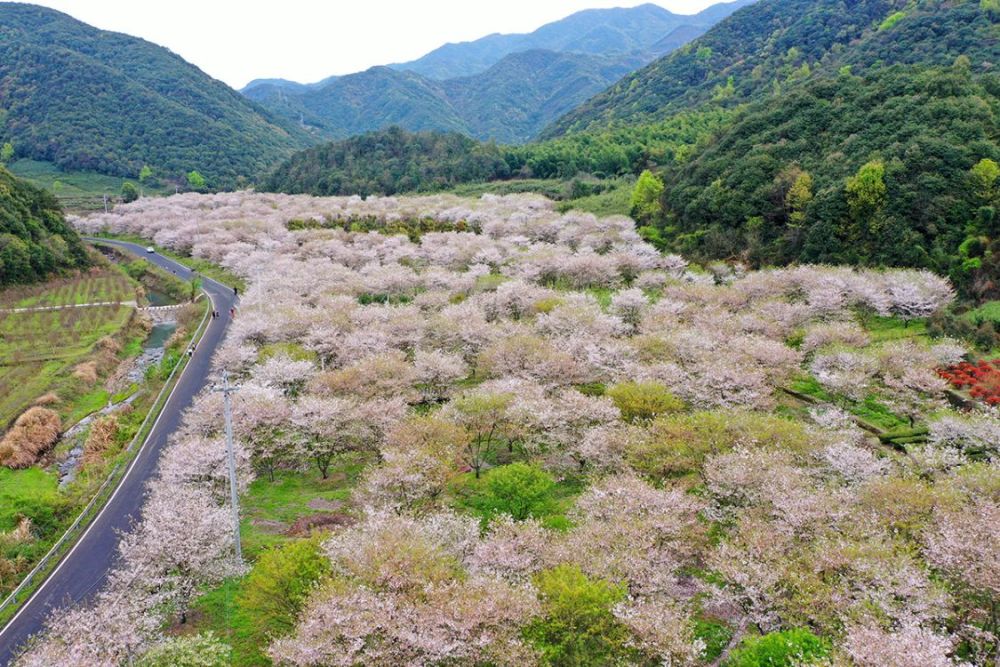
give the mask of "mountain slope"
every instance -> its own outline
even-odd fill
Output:
[[[973,2],[953,3],[924,0],[915,4],[907,0],[763,0],[726,18],[695,41],[628,76],[556,122],[541,134],[546,137],[622,123],[634,124],[653,121],[677,111],[712,101],[731,104],[767,95],[815,75],[831,75],[844,65],[852,66],[856,75],[869,67],[897,63],[949,64],[959,54],[966,54],[978,65],[995,61],[998,41],[989,13]]]
[[[639,56],[598,56],[534,50],[507,56],[480,75],[438,82],[411,72],[378,67],[359,73],[338,77],[319,87],[291,86],[280,83],[260,82],[244,91],[248,97],[293,122],[300,123],[321,138],[336,139],[397,125],[411,131],[435,130],[460,132],[476,138],[510,143],[527,141],[547,124],[644,62]]]
[[[66,222],[57,202],[52,195],[15,178],[6,168],[0,167],[0,287],[37,281],[56,271],[83,267],[89,263],[80,237]]]
[[[53,162],[65,169],[84,169],[133,178],[146,163],[161,177],[178,177],[191,170],[199,170],[213,186],[234,183],[241,177],[251,177],[308,142],[305,134],[290,128],[219,81],[213,79],[168,50],[130,36],[98,30],[59,12],[26,4],[0,3],[0,139],[13,142],[18,156]]]
[[[481,75],[441,82],[446,94],[474,137],[485,140],[492,139],[507,143],[521,143],[529,140],[548,123],[641,64],[638,57],[607,57],[578,54],[564,54],[543,50],[533,50],[509,55]]]
[[[956,284],[986,293],[1000,288],[1000,247],[990,250],[991,240],[1000,240],[998,183],[976,180],[974,167],[982,160],[1000,161],[1000,76],[974,76],[966,60],[949,67],[895,65],[861,77],[845,74],[812,82],[780,97],[751,104],[738,121],[681,168],[668,169],[665,210],[658,234],[667,244],[699,257],[729,257],[739,254],[756,264],[783,264],[793,261],[922,266],[950,273]]]
[[[469,42],[447,44],[414,61],[390,65],[394,68],[413,71],[433,79],[445,79],[468,76],[484,71],[509,54],[536,49],[599,55],[623,54],[647,51],[667,34],[683,25],[707,27],[754,0],[739,0],[733,2],[714,5],[695,15],[676,15],[654,4],[646,4],[631,8],[593,9],[575,13],[563,19],[545,25],[528,34],[495,34]]]

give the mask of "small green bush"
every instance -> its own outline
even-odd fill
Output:
[[[536,466],[518,462],[490,470],[482,479],[478,493],[472,497],[469,503],[485,520],[500,514],[508,514],[516,520],[524,520],[530,517],[541,518],[553,510],[556,483],[552,476]]]
[[[830,646],[828,642],[805,629],[793,629],[770,633],[761,637],[746,638],[725,662],[726,667],[796,667],[812,664],[827,657],[830,652]]]
[[[679,412],[685,408],[684,403],[670,392],[664,385],[654,382],[627,382],[614,385],[607,389],[606,393],[620,410],[623,419],[630,422],[649,421],[660,415]]]
[[[535,579],[543,610],[542,616],[531,623],[525,631],[526,638],[541,652],[542,664],[557,667],[577,667],[622,664],[632,651],[627,647],[630,633],[613,615],[612,608],[626,597],[626,586],[587,577],[578,566],[564,564],[538,574]]]
[[[262,647],[272,638],[288,634],[294,629],[295,622],[309,594],[318,582],[330,574],[330,563],[320,548],[319,536],[308,539],[295,541],[264,552],[253,566],[242,587],[237,600],[237,604],[241,612],[253,624],[253,633]]]

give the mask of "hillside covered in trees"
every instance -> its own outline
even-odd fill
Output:
[[[0,287],[38,281],[59,270],[84,267],[89,262],[79,235],[66,223],[57,201],[49,194],[15,178],[9,171],[0,166]]]
[[[482,182],[519,178],[570,179],[579,174],[594,174],[604,177],[623,175],[670,163],[691,152],[695,145],[729,122],[733,112],[721,109],[711,109],[701,113],[680,114],[660,123],[570,136],[545,142],[511,146],[478,142],[458,133],[431,132],[411,133],[396,127],[314,147],[298,153],[281,164],[261,185],[263,190],[320,195],[381,194],[437,191],[465,183]]]
[[[987,3],[891,0],[762,0],[719,23],[699,39],[630,75],[554,123],[541,134],[547,137],[623,124],[642,124],[708,103],[732,105],[769,96],[778,96],[806,79],[835,75],[841,67],[849,66],[856,76],[895,63],[949,65],[959,54],[969,57],[974,73],[988,72],[1000,49],[994,22],[997,16]]]
[[[952,67],[892,67],[862,78],[848,73],[818,81],[750,106],[731,127],[687,163],[665,171],[664,213],[657,219],[654,238],[663,245],[704,257],[743,256],[756,265],[797,261],[931,267],[986,295],[1000,288],[1000,258],[993,243],[1000,235],[995,209],[999,203],[996,160],[1000,160],[1000,128],[998,124],[1000,81],[996,75],[973,77],[968,59],[962,58]]]
[[[135,178],[146,164],[161,178],[179,178],[195,169],[205,176],[209,186],[221,187],[249,179],[309,142],[305,134],[264,111],[219,81],[213,79],[168,50],[131,36],[99,30],[53,10],[25,4],[0,3],[0,143],[11,142],[18,157],[51,162],[66,170],[84,170]]]

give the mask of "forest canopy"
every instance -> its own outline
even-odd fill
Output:
[[[58,204],[52,195],[17,179],[4,168],[0,166],[0,287],[38,281],[56,271],[85,266],[88,262],[86,252],[78,235],[66,222]]]

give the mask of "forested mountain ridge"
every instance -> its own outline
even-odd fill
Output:
[[[636,7],[582,10],[560,20],[548,23],[528,34],[494,34],[468,42],[446,44],[414,61],[389,65],[396,69],[413,71],[429,78],[441,80],[472,75],[486,70],[509,54],[536,49],[597,55],[626,54],[653,50],[654,44],[682,25],[706,29],[737,9],[755,0],[737,0],[716,4],[694,15],[677,15],[657,5],[648,3]]]
[[[571,179],[581,174],[615,176],[677,161],[733,119],[733,110],[712,109],[692,114],[679,114],[660,123],[637,127],[625,127],[600,133],[580,134],[539,143],[512,145],[478,142],[459,133],[425,132],[411,133],[395,127],[316,146],[300,152],[283,162],[259,185],[261,190],[319,195],[388,194],[437,191],[462,184],[521,178],[548,179]]]
[[[855,74],[894,63],[950,64],[959,54],[970,58],[975,71],[986,71],[997,56],[998,39],[990,13],[976,2],[950,3],[928,0],[915,3],[903,0],[763,0],[732,15],[694,41],[626,77],[552,124],[541,135],[547,137],[623,123],[634,124],[654,121],[679,110],[687,110],[705,103],[735,104],[777,93],[810,77],[834,75],[840,67],[850,66]]]
[[[527,35],[492,35],[473,42],[447,45],[412,63],[374,68],[308,85],[281,80],[256,80],[243,89],[244,95],[322,139],[343,139],[355,134],[397,125],[409,131],[439,130],[460,132],[477,139],[519,144],[534,138],[542,128],[635,69],[693,39],[728,14],[755,0],[739,0],[729,3],[719,3],[694,16],[675,15],[656,5],[583,11],[544,26]]]
[[[210,186],[222,186],[253,177],[279,159],[308,144],[308,135],[269,113],[164,48],[131,36],[99,30],[56,11],[27,4],[0,3],[0,141],[13,143],[17,156],[52,162],[65,169],[85,169],[113,175],[135,177],[146,164],[160,177],[177,178],[195,169],[205,176]]]
[[[551,121],[645,62],[643,57],[636,55],[605,56],[561,53],[549,50],[533,50],[509,55],[481,74],[437,82],[410,71],[401,71],[386,67],[375,67],[363,72],[332,78],[324,84],[307,86],[274,82],[260,82],[244,90],[245,95],[275,113],[303,126],[321,138],[338,139],[395,125],[414,131],[438,130],[459,132],[483,140],[492,139],[508,143],[527,141]]]
[[[76,232],[66,222],[57,202],[51,195],[16,178],[0,165],[0,288],[15,284],[35,282],[58,270],[84,267],[89,263],[82,243]]]

